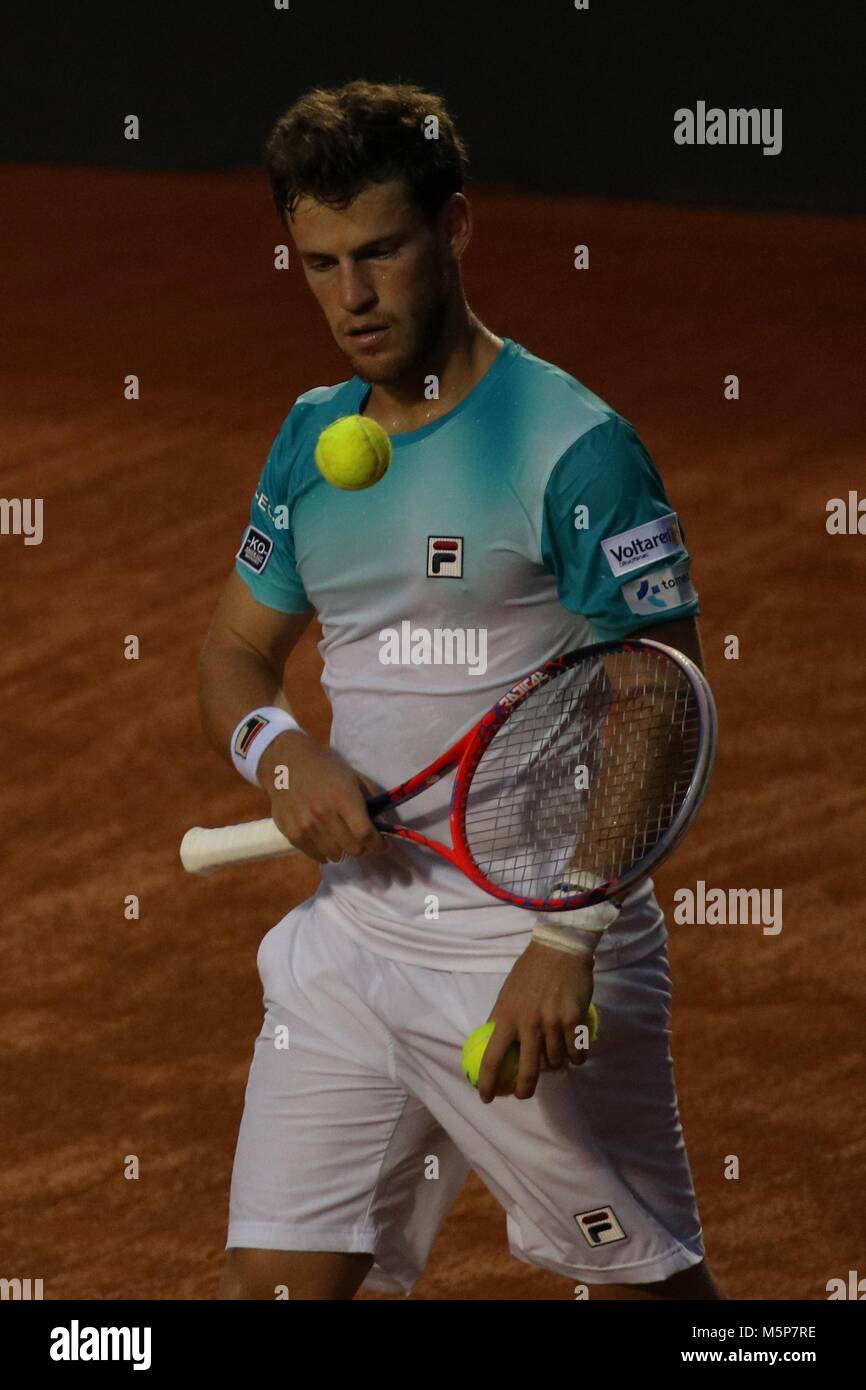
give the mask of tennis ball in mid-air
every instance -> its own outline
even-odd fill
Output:
[[[473,1086],[477,1086],[484,1053],[495,1029],[495,1022],[489,1022],[471,1032],[464,1045],[462,1055],[463,1069],[467,1079]],[[514,1092],[519,1066],[519,1045],[515,1042],[510,1046],[501,1063],[497,1077],[497,1095],[508,1095]],[[600,1017],[596,1004],[590,1003],[586,1017],[590,1043],[596,1042],[599,1032]]]
[[[315,460],[320,471],[327,481],[336,487],[346,490],[363,490],[379,482],[387,470],[391,461],[392,447],[388,435],[375,420],[361,415],[350,415],[338,419],[320,433],[315,450]]]

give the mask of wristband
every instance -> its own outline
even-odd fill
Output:
[[[532,934],[532,940],[567,953],[586,956],[592,961],[602,935],[619,917],[621,909],[610,901],[604,901],[585,908],[554,914],[540,914]],[[577,871],[571,877],[556,884],[550,895],[552,898],[568,896],[576,891],[591,889],[605,881],[588,872]]]
[[[303,732],[300,725],[285,710],[271,706],[254,709],[240,721],[232,736],[230,750],[233,764],[242,777],[253,785],[260,788],[258,769],[262,755],[274,740],[287,731]]]

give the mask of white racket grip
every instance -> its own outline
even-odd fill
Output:
[[[180,856],[184,869],[189,873],[204,876],[225,867],[275,858],[299,852],[284,836],[271,818],[216,828],[195,827],[188,830],[183,837],[180,848]]]

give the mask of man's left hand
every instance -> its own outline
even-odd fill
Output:
[[[494,1099],[499,1068],[511,1044],[517,1041],[520,1049],[519,1070],[514,1094],[521,1100],[534,1096],[540,1071],[561,1069],[569,1064],[582,1065],[587,1059],[587,1049],[577,1046],[575,1031],[585,1021],[593,990],[593,968],[589,956],[564,952],[532,941],[509,972],[489,1017],[497,1025],[485,1051],[479,1074],[478,1090],[485,1104]]]

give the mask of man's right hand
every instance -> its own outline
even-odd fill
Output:
[[[259,766],[259,782],[271,797],[271,814],[279,829],[300,851],[319,863],[338,861],[345,855],[354,857],[370,851],[382,852],[387,846],[385,839],[373,826],[365,805],[365,797],[381,790],[373,781],[354,771],[334,750],[323,748],[301,731],[289,731],[276,738],[263,754]],[[288,769],[287,788],[275,788],[275,769],[281,765]]]

